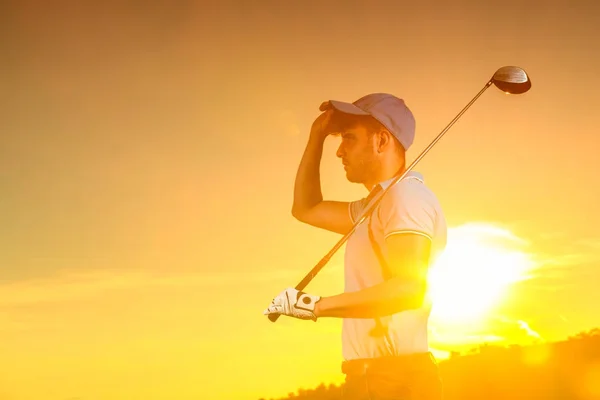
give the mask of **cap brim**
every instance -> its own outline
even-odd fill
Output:
[[[371,115],[358,107],[351,103],[342,102],[340,101],[330,100],[329,102],[333,108],[343,113],[351,114],[356,115]]]

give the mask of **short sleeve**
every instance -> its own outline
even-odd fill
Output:
[[[367,198],[362,198],[362,199],[350,202],[348,206],[348,209],[349,215],[353,224],[359,219],[363,212],[367,204]]]
[[[435,218],[436,212],[426,190],[421,183],[412,181],[396,185],[385,196],[380,205],[379,216],[382,225],[384,237],[386,238],[393,234],[406,233],[416,233],[427,237],[431,240],[434,236]]]

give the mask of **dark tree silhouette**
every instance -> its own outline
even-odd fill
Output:
[[[581,332],[561,342],[543,343],[527,346],[511,345],[507,347],[484,344],[464,354],[453,352],[448,360],[441,361],[439,365],[444,384],[445,400],[504,400],[511,399],[578,400],[600,400],[600,327],[586,332]],[[289,393],[287,397],[274,400],[338,400],[341,396],[341,385],[327,385],[323,383],[313,389],[301,389],[294,393]]]

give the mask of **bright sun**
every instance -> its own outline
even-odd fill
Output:
[[[507,230],[484,224],[469,224],[449,230],[447,247],[430,272],[430,295],[433,302],[432,317],[441,322],[455,323],[460,322],[473,322],[484,317],[493,307],[501,302],[511,284],[527,278],[527,274],[533,266],[533,262],[523,248],[526,243]]]

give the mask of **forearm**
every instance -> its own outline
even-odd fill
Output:
[[[299,166],[296,177],[294,189],[294,198],[292,210],[293,215],[297,216],[303,212],[315,206],[323,200],[320,178],[320,164],[324,145],[322,140],[311,137],[309,140]]]
[[[316,303],[315,314],[318,318],[323,317],[354,318],[373,318],[380,317],[411,309],[419,308],[423,303],[425,291],[425,284],[405,283],[398,279],[391,279],[379,284],[359,291],[343,293],[338,295],[327,297],[322,297],[320,301]]]

